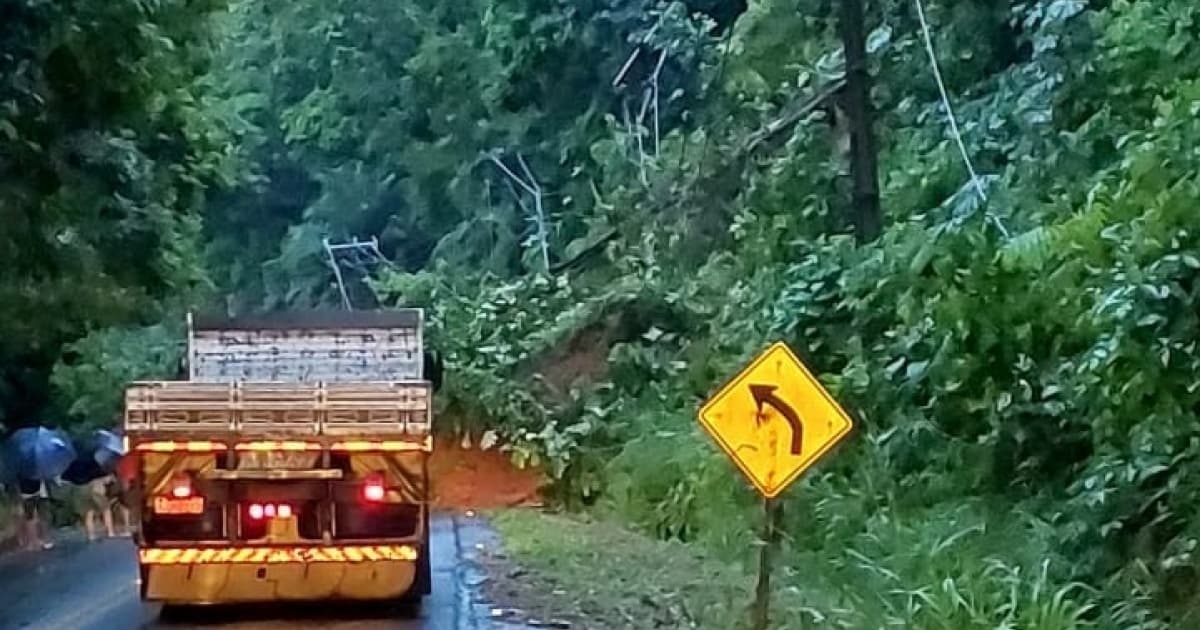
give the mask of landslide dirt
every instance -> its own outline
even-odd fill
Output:
[[[541,504],[539,493],[543,478],[541,471],[529,469],[523,470],[515,468],[507,454],[498,450],[463,449],[457,441],[451,438],[445,438],[437,441],[429,463],[433,504],[438,508],[459,510],[468,509],[484,510],[510,507],[537,506]]]

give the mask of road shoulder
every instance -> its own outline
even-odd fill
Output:
[[[504,543],[481,557],[489,578],[484,588],[488,599],[496,604],[498,617],[539,625],[580,629],[703,628],[727,630],[741,626],[752,591],[752,579],[738,568],[705,556],[690,545],[655,540],[608,523],[530,510],[509,510],[492,514],[490,520]]]

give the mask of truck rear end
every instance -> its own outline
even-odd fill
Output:
[[[428,476],[426,463],[432,448],[432,386],[423,379],[422,314],[418,311],[292,315],[253,320],[189,320],[188,380],[133,383],[126,390],[125,429],[138,469],[133,495],[141,526],[137,541],[143,599],[174,604],[240,603],[288,600],[416,600],[430,591]]]

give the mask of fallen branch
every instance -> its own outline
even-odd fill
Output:
[[[551,273],[556,274],[572,267],[592,255],[601,251],[606,244],[616,238],[620,232],[614,228],[603,234],[594,242],[588,245],[574,256],[566,260],[557,263],[551,267]]]
[[[743,158],[754,152],[764,145],[771,142],[798,123],[840,91],[847,84],[843,76],[826,85],[824,89],[816,94],[803,99],[799,99],[784,110],[790,110],[781,117],[769,123],[764,127],[751,135],[736,156],[737,160]]]

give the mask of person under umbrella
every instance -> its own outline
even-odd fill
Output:
[[[105,470],[112,472],[116,469],[119,461],[126,453],[123,441],[116,433],[101,429],[94,432],[94,458]]]
[[[38,426],[22,428],[14,432],[6,443],[6,455],[15,476],[19,479],[44,482],[53,480],[62,474],[76,456],[76,452],[69,438],[63,432]]]
[[[29,550],[43,549],[48,550],[54,547],[53,542],[49,540],[48,525],[43,521],[49,496],[45,481],[18,478],[17,485],[20,494],[22,515],[22,521],[19,538],[22,548]]]
[[[110,492],[115,508],[121,512],[126,535],[132,533],[131,496],[139,459],[127,452],[125,441],[117,433],[99,429],[96,433],[96,458],[103,468],[113,473],[113,481],[109,486]]]
[[[33,549],[39,548],[50,549],[54,545],[48,538],[43,521],[46,501],[50,498],[46,483],[53,480],[65,471],[75,457],[75,451],[68,438],[61,432],[38,426],[22,428],[14,432],[5,444],[5,455],[18,486],[21,497],[23,520],[21,537],[26,548]]]
[[[83,517],[88,540],[96,540],[96,515],[100,515],[108,538],[115,537],[113,518],[118,496],[114,471],[123,452],[120,439],[109,432],[101,430],[95,433],[91,444],[77,449],[81,454],[72,461],[62,475],[62,479],[81,488],[74,496],[74,506],[78,514]],[[130,528],[129,512],[124,510],[126,531]]]

